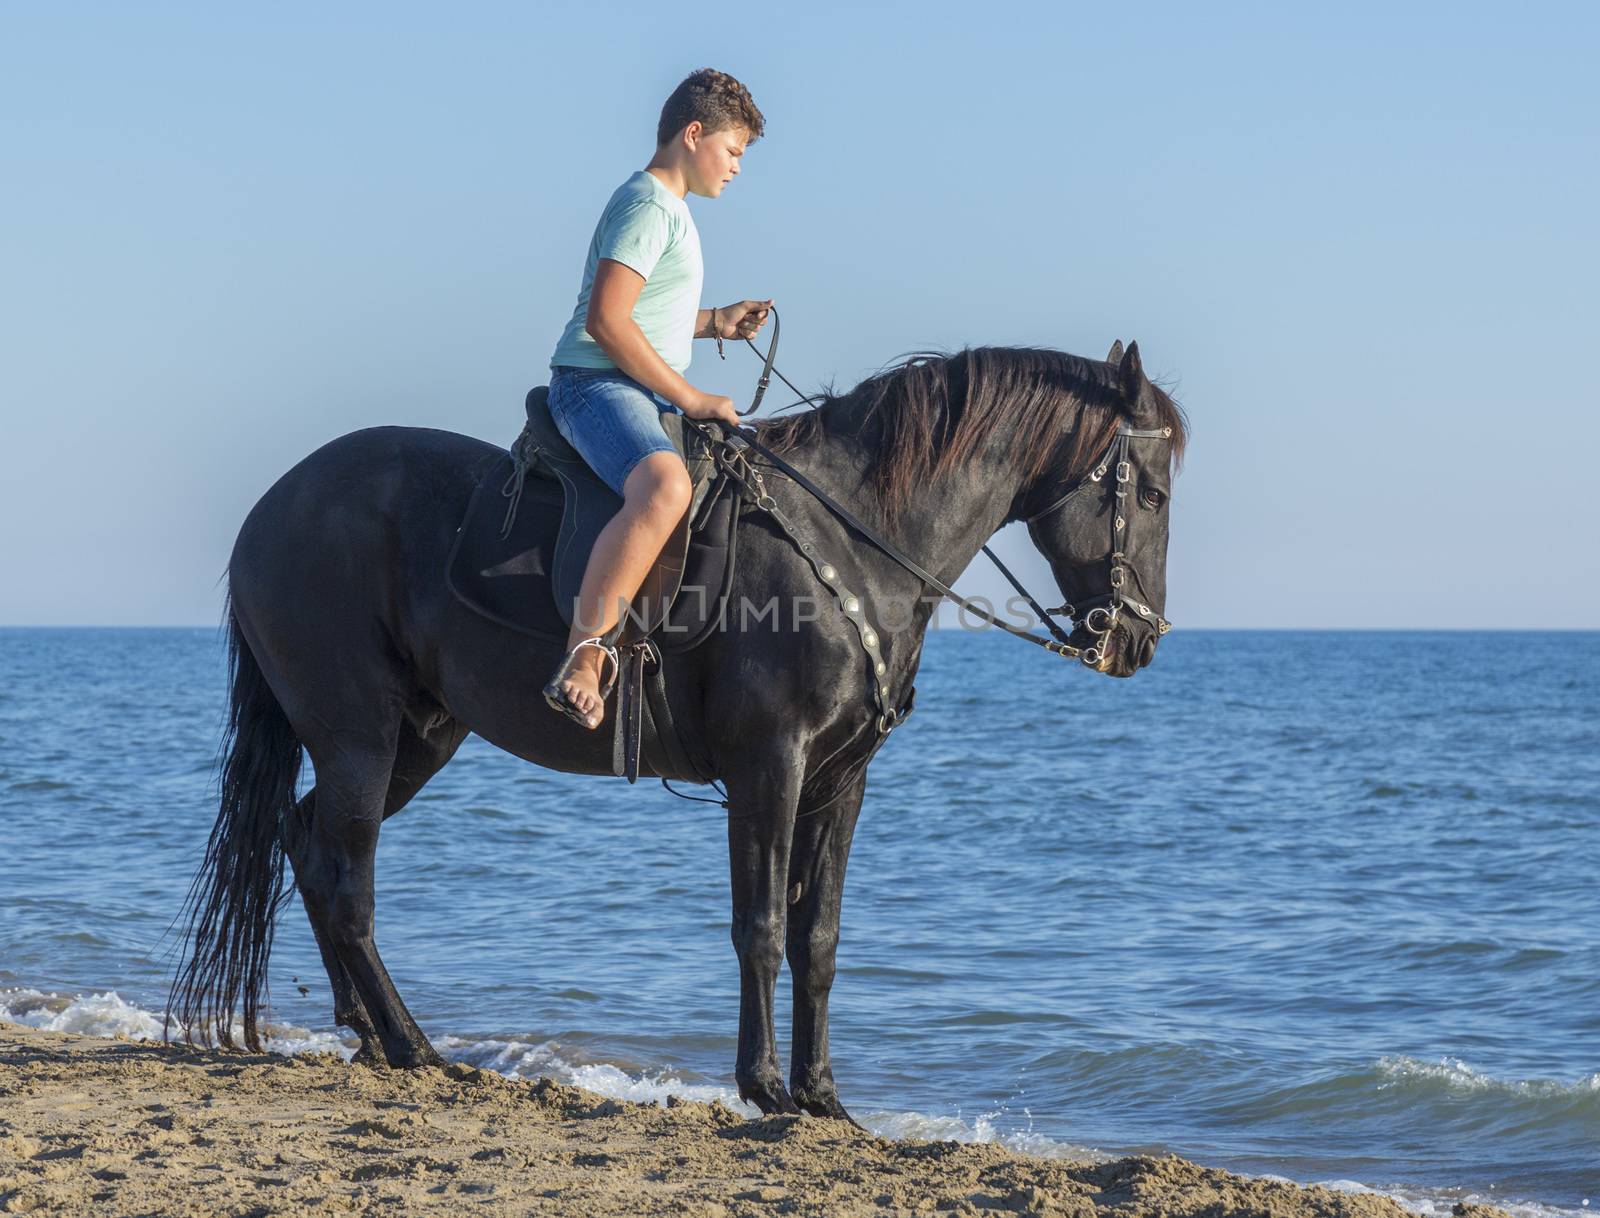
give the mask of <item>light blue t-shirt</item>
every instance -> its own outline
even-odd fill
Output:
[[[680,373],[688,369],[703,279],[703,264],[699,237],[686,203],[646,170],[639,170],[612,194],[599,220],[588,251],[578,301],[551,358],[551,364],[591,368],[616,368],[615,364],[587,332],[585,322],[599,259],[608,258],[623,263],[646,278],[632,316],[650,343],[669,366]]]

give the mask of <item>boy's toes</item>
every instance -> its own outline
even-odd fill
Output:
[[[601,705],[596,693],[574,682],[563,682],[563,687],[570,700],[586,718],[588,727],[593,728],[597,727],[601,719]]]
[[[561,712],[568,718],[591,730],[599,726],[604,716],[604,700],[601,696],[595,674],[580,670],[567,674],[545,686],[545,698],[551,707]]]

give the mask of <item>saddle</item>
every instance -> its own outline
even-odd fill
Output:
[[[622,497],[600,480],[558,430],[548,411],[548,389],[541,385],[527,394],[527,425],[512,447],[486,469],[471,497],[447,562],[446,584],[461,603],[502,626],[540,639],[566,641],[587,560],[599,532],[623,505]],[[642,755],[660,776],[699,782],[710,781],[672,725],[662,673],[662,655],[692,650],[718,626],[734,570],[738,519],[744,488],[716,465],[707,436],[670,410],[661,414],[662,427],[687,464],[692,486],[691,504],[662,550],[622,621],[603,637],[618,648],[622,671],[606,715],[613,728],[613,772],[636,782]]]
[[[512,452],[513,459],[521,458],[535,475],[552,477],[561,484],[564,506],[553,558],[552,586],[558,610],[568,627],[592,547],[603,526],[623,507],[623,498],[602,481],[558,430],[548,410],[548,389],[542,385],[531,390],[526,399],[527,425]],[[707,522],[699,513],[706,503],[718,471],[702,433],[686,426],[682,414],[663,410],[660,417],[662,427],[688,467],[693,491],[689,508],[669,538],[633,600],[633,612],[620,623],[616,636],[608,635],[606,641],[626,645],[655,632],[681,589],[690,535]]]

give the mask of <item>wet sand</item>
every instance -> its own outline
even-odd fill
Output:
[[[0,1212],[79,1215],[340,1215],[352,1213],[600,1216],[605,1215],[940,1215],[1196,1216],[1400,1218],[1407,1211],[1387,1198],[1238,1177],[1172,1156],[1091,1164],[1034,1158],[994,1146],[885,1140],[838,1122],[804,1118],[745,1119],[722,1104],[672,1101],[665,1107],[612,1100],[547,1080],[517,1081],[466,1066],[397,1073],[352,1066],[330,1053],[298,1057],[200,1052],[148,1043],[53,1033],[0,1022]],[[1456,1214],[1487,1218],[1503,1210],[1458,1205]]]

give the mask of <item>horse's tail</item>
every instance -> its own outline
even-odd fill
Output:
[[[236,1008],[242,1010],[244,1045],[260,1052],[259,1023],[267,988],[267,970],[277,915],[288,894],[284,882],[284,853],[280,833],[294,809],[302,746],[241,631],[230,596],[227,609],[230,707],[223,739],[219,813],[187,899],[187,958],[174,979],[167,1003],[164,1033],[169,1039],[175,1022],[189,1043],[210,1038],[233,1048],[232,1022]]]

